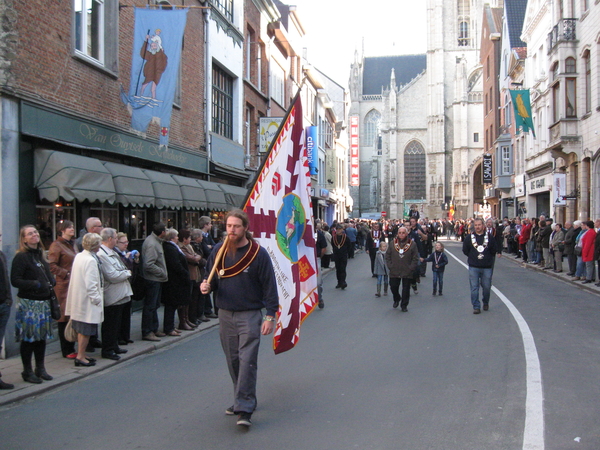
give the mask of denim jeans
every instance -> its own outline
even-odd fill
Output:
[[[433,290],[442,293],[443,287],[443,280],[444,272],[433,271]]]
[[[480,284],[482,289],[482,301],[484,305],[489,303],[492,280],[493,268],[479,268],[469,266],[469,277],[471,292],[471,301],[474,309],[480,309],[479,290]]]
[[[158,310],[160,306],[162,287],[162,283],[157,281],[147,280],[145,282],[145,295],[142,314],[142,322],[141,326],[142,330],[142,336],[146,336],[151,332],[157,332],[159,327],[159,322],[157,310]]]
[[[377,286],[381,286],[383,284],[388,284],[388,276],[386,275],[377,275]]]
[[[582,257],[578,255],[577,259],[577,263],[575,275],[576,277],[585,278],[586,274],[586,266],[584,262],[582,261]]]

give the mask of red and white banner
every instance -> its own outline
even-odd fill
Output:
[[[359,116],[352,116],[348,119],[350,119],[350,186],[359,186]]]
[[[253,236],[268,252],[272,260],[278,285],[279,307],[273,345],[276,354],[284,352],[294,347],[299,339],[300,326],[305,319],[314,309],[318,303],[317,282],[317,265],[310,190],[310,175],[305,144],[302,109],[300,96],[297,96],[288,114],[274,139],[270,152],[243,208],[250,218],[250,225]]]

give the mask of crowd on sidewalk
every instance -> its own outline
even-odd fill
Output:
[[[11,285],[18,290],[15,305],[15,337],[20,346],[20,355],[23,367],[22,378],[27,383],[39,384],[54,379],[45,368],[46,344],[57,332],[63,357],[78,367],[90,367],[96,365],[96,359],[88,355],[99,348],[102,358],[117,361],[127,352],[126,346],[131,343],[131,299],[143,300],[142,323],[142,339],[155,342],[169,336],[180,336],[182,332],[194,330],[202,323],[218,317],[209,294],[201,294],[199,287],[204,275],[204,266],[215,245],[210,232],[213,223],[208,216],[200,218],[198,229],[167,229],[163,223],[156,223],[143,244],[142,255],[135,250],[129,252],[127,235],[109,227],[103,227],[99,218],[91,217],[86,220],[86,226],[76,240],[74,224],[66,219],[57,225],[58,238],[45,250],[37,227],[30,225],[21,226],[19,248],[9,269],[6,256],[0,251],[0,350],[13,305]],[[2,379],[0,373],[0,389],[13,389],[15,385]],[[164,304],[164,316],[161,332],[157,310]],[[175,314],[179,320],[175,327]],[[52,322],[57,322],[56,330]]]

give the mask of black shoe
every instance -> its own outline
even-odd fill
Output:
[[[86,367],[91,367],[96,365],[96,362],[94,361],[88,360],[88,362],[82,361],[78,359],[75,359],[74,361],[74,365],[77,367],[81,366]]]
[[[0,378],[0,390],[9,390],[14,388],[14,386],[13,384],[7,383],[3,381]]]
[[[335,289],[336,288],[337,289],[341,288],[341,286],[340,284],[336,285]]]
[[[43,368],[36,368],[35,371],[35,375],[39,378],[43,380],[49,381],[53,380],[53,377],[46,372],[45,368],[41,367]]]
[[[35,384],[41,384],[42,380],[38,377],[36,376],[32,370],[27,370],[29,371],[25,371],[21,374],[24,381]]]
[[[102,358],[117,361],[121,359],[122,358],[118,355],[113,351],[114,352],[106,353],[102,353]]]
[[[123,340],[119,340],[118,343],[118,345],[127,345],[128,343],[127,341]]]
[[[344,290],[347,286],[346,282],[345,284],[341,285],[341,289]]]
[[[225,412],[226,415],[231,415],[229,416],[235,415],[234,407],[233,405],[229,407],[228,407]]]
[[[473,312],[473,314],[480,314],[481,310],[479,309],[474,309]]]
[[[483,310],[486,311],[490,310],[489,309],[489,304],[484,304],[483,306]]]
[[[402,308],[401,312],[402,311],[403,312],[407,312],[408,311],[407,308]]]
[[[321,309],[325,308],[323,307],[325,306],[323,301],[319,301],[318,303],[318,307]]]
[[[433,289],[432,295],[435,296],[436,296],[437,292],[434,290]]]
[[[397,308],[398,307],[400,302],[398,301],[394,301],[393,304],[393,308]]]
[[[443,295],[441,289],[439,292],[439,296],[442,296]]]
[[[96,359],[91,357],[87,357],[87,360],[90,362],[95,363],[97,360]]]
[[[124,354],[128,352],[128,350],[127,349],[117,348],[115,351],[116,354]]]
[[[210,319],[214,318],[218,318],[218,315],[213,313],[209,313],[211,314],[206,314],[205,317]]]
[[[592,283],[592,280],[587,280],[587,279],[583,281],[582,284],[587,284]]]
[[[575,274],[570,272],[565,275],[569,276],[574,276]]]
[[[252,426],[251,417],[252,413],[243,412],[238,416],[237,425],[248,427]]]

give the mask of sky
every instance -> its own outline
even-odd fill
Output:
[[[364,40],[365,56],[377,56],[421,54],[426,52],[426,0],[419,0],[282,0],[287,4],[296,6],[298,15],[306,33],[305,40],[308,62],[323,72],[339,84],[346,87],[355,50],[361,55]]]

